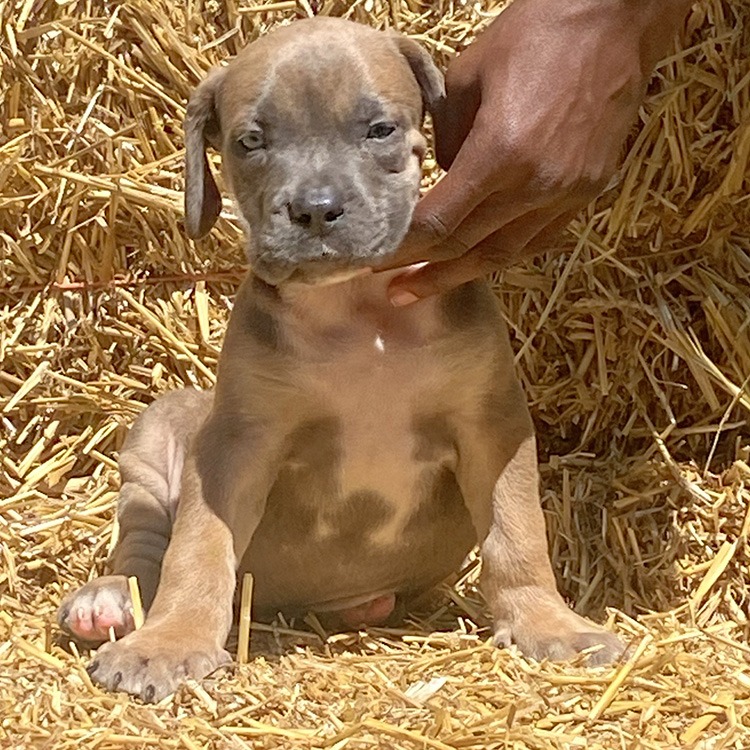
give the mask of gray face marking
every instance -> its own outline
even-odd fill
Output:
[[[474,281],[462,285],[446,293],[441,299],[442,322],[451,330],[457,330],[486,329],[488,320],[493,320],[497,315],[497,304],[491,291],[485,283]]]
[[[395,251],[406,231],[418,193],[423,139],[420,133],[421,102],[415,77],[394,43],[367,27],[351,27],[344,36],[334,24],[315,24],[307,34],[283,32],[272,35],[273,43],[249,45],[240,64],[232,62],[227,71],[221,110],[225,174],[244,219],[251,228],[247,255],[255,272],[272,285],[289,280],[314,281],[344,268],[371,266]],[[264,79],[246,83],[249,68],[265,71]],[[324,194],[332,209],[315,213]]]
[[[443,460],[456,449],[456,438],[455,431],[451,425],[446,414],[438,413],[416,416],[413,421],[412,428],[415,438],[415,446],[412,458],[418,462],[437,462]]]

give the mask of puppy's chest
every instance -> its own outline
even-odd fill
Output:
[[[369,525],[369,542],[388,546],[402,536],[403,531],[422,504],[429,503],[433,484],[442,471],[455,469],[456,450],[444,404],[435,401],[431,395],[438,381],[429,352],[390,352],[373,337],[371,352],[363,348],[341,357],[335,364],[304,368],[297,374],[315,403],[320,405],[321,416],[310,421],[292,441],[283,472],[299,501],[314,510],[314,536],[336,537],[341,521],[353,513],[365,525]],[[378,519],[368,518],[377,508]]]

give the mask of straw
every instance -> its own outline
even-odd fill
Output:
[[[251,613],[253,582],[253,575],[247,572],[243,577],[241,595],[240,613],[238,643],[237,659],[238,663],[243,664],[247,663],[248,659],[251,621]]]
[[[254,624],[242,606],[243,635],[233,631],[228,648],[249,647],[247,664],[185,685],[156,707],[96,687],[85,671],[93,652],[59,633],[54,613],[66,594],[107,569],[119,484],[116,455],[133,420],[160,394],[185,386],[212,388],[229,312],[243,271],[243,234],[227,196],[223,216],[207,238],[192,243],[183,230],[183,120],[188,94],[207,73],[270,29],[313,13],[332,14],[410,34],[444,67],[497,15],[504,3],[409,0],[309,0],[301,2],[102,0],[0,0],[0,739],[8,749],[148,748],[421,749],[483,750],[745,748],[750,727],[750,674],[747,667],[750,506],[750,180],[750,5],[730,0],[697,0],[676,48],[659,67],[625,149],[623,166],[608,190],[573,221],[554,252],[529,261],[494,279],[537,430],[542,494],[554,569],[561,592],[580,612],[606,622],[627,643],[646,648],[637,660],[604,669],[526,660],[516,650],[491,647],[488,612],[478,590],[479,566],[473,557],[458,580],[424,598],[400,627],[332,635],[316,616]],[[432,155],[425,164],[424,187],[440,176]]]
[[[141,596],[137,577],[131,575],[128,579],[128,585],[133,611],[133,624],[135,629],[139,629],[143,626],[144,620],[144,615]]]

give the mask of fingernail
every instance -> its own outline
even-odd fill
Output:
[[[413,303],[419,300],[417,296],[411,292],[403,290],[399,290],[390,296],[390,302],[395,307],[405,306]]]

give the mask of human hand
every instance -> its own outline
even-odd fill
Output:
[[[446,98],[433,115],[438,163],[449,171],[418,204],[409,233],[390,269],[425,260],[430,262],[398,274],[388,287],[392,304],[403,305],[446,290],[539,251],[554,238],[574,214],[599,194],[614,173],[622,147],[644,96],[654,65],[665,55],[691,3],[684,0],[517,0],[447,68]]]

